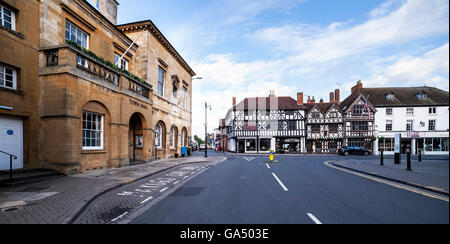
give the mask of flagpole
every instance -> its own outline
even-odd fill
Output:
[[[146,29],[145,27],[139,35],[128,48],[122,56],[120,57],[115,65],[119,67],[120,67],[119,65],[124,57],[129,51],[132,47],[138,40],[144,32]]]

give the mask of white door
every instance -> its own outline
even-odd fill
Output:
[[[17,156],[16,160],[13,159],[13,169],[19,169],[23,168],[23,123],[22,119],[0,115],[0,150]],[[0,153],[0,170],[10,170],[10,156]]]

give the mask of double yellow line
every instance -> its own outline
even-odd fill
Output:
[[[368,179],[381,183],[405,190],[419,194],[432,198],[444,201],[449,202],[449,198],[421,190],[398,183],[394,183],[394,182],[375,177],[361,173],[354,171],[335,166],[330,162],[328,161],[323,163],[325,164],[325,165],[332,168],[342,171]]]

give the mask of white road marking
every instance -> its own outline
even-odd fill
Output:
[[[250,161],[254,160],[256,158],[252,157],[243,157],[245,160]]]
[[[269,165],[266,163],[267,168],[270,169]]]
[[[323,224],[312,214],[310,213],[306,214],[316,223],[314,224]]]
[[[126,212],[121,215],[117,217],[110,221],[114,222],[121,218],[127,214],[129,213],[127,212]]]
[[[281,181],[273,172],[272,174],[277,181],[280,185],[285,191],[288,191],[288,189]]]
[[[162,189],[161,188],[160,192],[163,192],[168,189],[168,187],[166,187]]]
[[[154,198],[152,197],[150,197],[141,202],[141,204],[143,204],[147,202],[152,199]]]

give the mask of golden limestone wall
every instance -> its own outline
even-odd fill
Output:
[[[41,36],[42,51],[40,53],[40,88],[42,92],[40,102],[40,114],[42,119],[41,136],[41,160],[43,167],[56,169],[67,174],[91,170],[128,165],[132,161],[148,161],[153,159],[153,132],[149,130],[152,119],[152,105],[151,98],[146,98],[128,90],[128,78],[122,75],[119,80],[119,84],[115,85],[107,81],[100,76],[88,72],[77,66],[77,56],[81,53],[65,44],[65,24],[67,19],[89,35],[89,50],[106,60],[114,62],[114,52],[121,54],[133,42],[116,29],[83,1],[68,1],[50,0],[42,2],[41,13],[44,17],[41,22],[42,31]],[[82,143],[83,111],[93,112],[104,116],[103,148],[99,150],[83,150]],[[58,65],[46,66],[46,53],[56,49],[58,53]],[[134,74],[135,53],[136,45],[126,57],[129,62],[129,70]],[[143,134],[143,148],[134,148],[133,143],[135,133]],[[131,128],[131,119],[134,114],[138,117],[138,128]],[[90,62],[102,67],[94,58]]]
[[[187,137],[191,137],[192,109],[192,76],[167,49],[155,35],[148,28],[136,43],[140,46],[136,53],[136,73],[147,80],[154,86],[153,95],[153,115],[152,128],[156,127],[157,123],[163,125],[166,134],[163,142],[163,146],[157,150],[159,158],[173,157],[175,153],[181,153],[181,137],[183,128],[186,131]],[[159,96],[158,91],[158,83],[159,67],[165,70],[164,96]],[[127,26],[119,26],[130,39],[135,40],[143,30],[141,29],[133,29],[125,30]],[[171,127],[175,127],[177,132],[176,147],[170,148],[170,131]],[[173,75],[177,76],[179,81],[177,98],[173,99],[173,84],[174,80]],[[186,101],[186,109],[182,105],[182,91],[183,87],[187,88]],[[146,24],[151,25],[151,23]]]
[[[40,94],[38,78],[38,58],[39,36],[38,32],[39,28],[39,1],[35,0],[0,0],[0,4],[8,8],[15,13],[16,25],[16,31],[9,30],[0,25],[0,64],[12,67],[17,71],[17,89],[13,90],[0,87],[0,106],[12,107],[12,111],[3,109],[0,109],[0,115],[17,118],[22,118],[23,122],[23,162],[25,168],[30,168],[39,167],[39,130],[40,126],[38,108]]]

